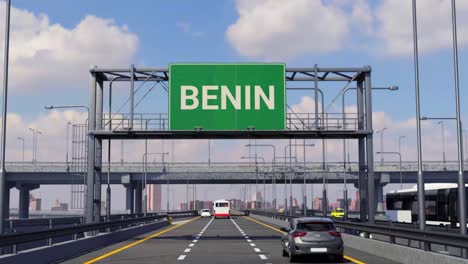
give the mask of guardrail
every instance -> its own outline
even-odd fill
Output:
[[[449,254],[460,257],[462,250],[468,250],[468,235],[464,235],[445,232],[433,231],[424,231],[416,229],[378,225],[365,223],[334,220],[335,226],[342,232],[347,234],[356,235],[366,238],[381,240],[388,243],[406,246],[411,246],[414,241],[418,242],[420,248],[426,251],[433,251],[440,253],[448,254],[447,247],[452,247],[460,249],[460,254]],[[302,216],[293,216],[284,214],[268,212],[256,210],[251,210],[250,213],[282,220],[285,221],[289,221],[293,218],[297,218]],[[440,250],[433,250],[432,247],[436,245],[446,248],[445,252],[441,252]],[[401,239],[407,240],[407,244],[397,243],[397,240],[403,240]],[[384,236],[389,239],[377,239],[376,235]]]
[[[11,247],[11,254],[18,254],[17,246],[21,244],[42,241],[46,241],[48,246],[53,246],[53,238],[65,237],[69,236],[69,240],[76,240],[80,237],[83,237],[87,233],[95,234],[100,231],[110,232],[138,224],[143,224],[164,219],[170,217],[180,217],[197,215],[198,211],[182,211],[178,212],[170,212],[167,214],[156,214],[144,217],[136,217],[128,219],[118,220],[93,224],[82,224],[69,227],[53,228],[46,230],[31,232],[10,233],[8,234],[0,235],[0,248],[7,247]],[[37,246],[43,246],[42,244]],[[32,249],[30,247],[26,249]],[[67,240],[62,240],[62,242]]]

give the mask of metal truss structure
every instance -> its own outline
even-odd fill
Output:
[[[147,82],[167,83],[171,77],[167,68],[135,68],[132,64],[131,68],[121,69],[91,68],[88,138],[87,186],[86,209],[86,223],[99,222],[100,216],[102,160],[102,140],[118,139],[122,140],[137,139],[290,139],[294,138],[303,139],[325,139],[329,138],[342,139],[358,139],[360,195],[361,220],[368,218],[370,224],[374,222],[375,211],[374,184],[374,178],[372,120],[371,67],[367,66],[360,68],[321,68],[316,65],[310,68],[286,68],[286,83],[295,82],[311,83],[315,102],[315,109],[311,109],[311,113],[304,113],[288,115],[287,129],[283,131],[257,131],[253,129],[249,129],[234,131],[205,131],[201,130],[179,131],[172,131],[167,129],[167,117],[160,116],[152,117],[134,112],[135,106],[135,83]],[[320,87],[320,82],[340,82],[346,85],[355,84],[357,95],[357,114],[351,115],[341,113],[337,115],[318,111]],[[111,105],[112,97],[112,86],[113,82],[124,82],[129,83],[129,106],[128,113],[124,114],[112,113]],[[108,87],[109,106],[108,113],[103,113],[104,87]],[[324,189],[323,197],[327,197]]]

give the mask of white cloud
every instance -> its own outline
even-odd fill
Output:
[[[411,1],[403,0],[382,0],[375,11],[377,19],[379,23],[377,34],[384,46],[380,51],[390,55],[407,55],[413,52],[412,9]],[[450,0],[426,0],[417,2],[418,41],[421,52],[427,52],[435,50],[450,48],[452,43],[451,8]],[[460,45],[464,46],[468,44],[468,1],[457,1],[457,8],[458,40]]]
[[[239,16],[236,22],[228,27],[226,31],[226,36],[233,48],[242,56],[270,60],[285,60],[302,55],[313,54],[320,54],[345,50],[358,50],[375,54],[391,56],[406,56],[411,54],[413,50],[412,27],[412,8],[411,1],[405,0],[379,0],[372,7],[369,0],[337,0],[323,1],[293,0],[285,2],[270,0],[251,1],[245,0],[236,0]],[[422,53],[452,48],[451,0],[425,0],[417,2],[417,9],[419,48]],[[458,42],[461,47],[468,45],[468,1],[457,1]]]
[[[286,1],[266,0],[255,1],[245,0],[236,0],[239,16],[238,20],[227,28],[226,36],[232,46],[243,56],[271,60],[285,59],[304,54],[331,52],[338,50],[346,44],[347,35],[350,31],[350,23],[367,20],[366,16],[361,14],[360,9],[352,9],[352,12],[346,11],[352,5],[364,6],[368,4],[364,1],[360,1],[341,3],[324,4],[323,1],[295,0]]]
[[[183,21],[180,21],[176,23],[176,27],[180,29],[184,34],[186,34],[190,35],[194,37],[199,37],[204,36],[204,32],[198,31],[194,31],[191,24]]]
[[[126,26],[118,26],[114,20],[101,18],[91,15],[86,16],[74,28],[66,28],[59,24],[51,23],[46,15],[42,14],[38,15],[28,11],[12,7],[11,14],[10,73],[10,82],[13,88],[24,90],[42,89],[53,87],[63,89],[75,85],[77,81],[86,82],[89,77],[89,65],[121,67],[130,64],[137,48],[138,42],[137,36],[129,31]],[[5,5],[3,1],[0,5],[0,20],[4,22]],[[0,33],[3,37],[3,26]]]

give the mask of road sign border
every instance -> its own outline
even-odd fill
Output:
[[[171,70],[172,66],[183,65],[214,65],[212,66],[221,65],[228,65],[232,66],[239,65],[281,65],[283,68],[284,92],[284,98],[283,106],[284,118],[283,131],[287,129],[286,114],[287,116],[286,109],[287,109],[286,104],[286,95],[287,97],[286,89],[287,91],[286,82],[286,63],[276,62],[241,62],[219,63],[213,63],[207,62],[195,63],[193,62],[189,63],[185,63],[175,62],[168,65],[169,84],[168,95],[168,130],[172,132],[171,125],[171,81],[172,79],[171,74]],[[268,130],[258,130],[261,131],[270,131]],[[229,131],[237,131],[235,130],[226,130]],[[276,130],[270,130],[273,131],[278,131]]]

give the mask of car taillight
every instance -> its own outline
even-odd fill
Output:
[[[334,237],[340,237],[341,239],[341,233],[337,231],[329,231],[329,234]]]
[[[298,232],[293,232],[292,234],[293,238],[295,238],[305,236],[307,235],[307,232],[296,231]]]

